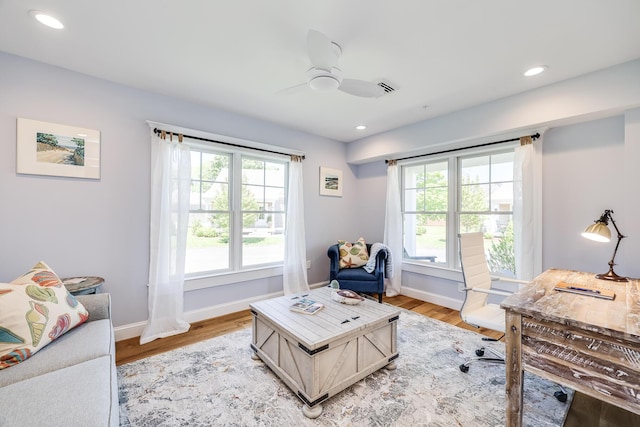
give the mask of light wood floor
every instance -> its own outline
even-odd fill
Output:
[[[190,330],[186,333],[153,341],[143,345],[139,345],[139,337],[116,342],[116,365],[127,363],[194,343],[239,330],[251,326],[251,316],[249,310],[239,312],[191,324]],[[458,311],[405,296],[397,296],[395,297],[385,297],[384,302],[467,329],[477,331],[493,338],[500,338],[502,334],[491,330],[474,328],[462,322]]]
[[[156,340],[144,345],[139,345],[139,337],[116,342],[116,365],[130,362],[242,329],[251,326],[251,315],[248,309],[241,312],[231,314],[191,324],[190,330],[186,333],[166,338]],[[587,396],[576,393],[564,427],[615,427],[640,426],[640,417]],[[466,329],[475,331],[493,338],[500,338],[502,334],[491,330],[477,329],[462,322],[458,311],[405,296],[384,297],[384,302]]]

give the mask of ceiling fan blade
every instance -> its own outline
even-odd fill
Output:
[[[385,89],[375,83],[361,80],[351,79],[343,79],[341,84],[338,89],[346,93],[357,96],[362,97],[371,97],[376,98],[381,96],[385,94]]]
[[[305,91],[308,89],[308,84],[307,82],[295,85],[285,88],[281,89],[276,92],[277,95],[285,95],[283,96],[291,95]]]
[[[309,30],[307,37],[307,51],[313,67],[329,71],[336,66],[338,56],[340,51],[339,46],[332,42],[327,36],[320,32],[315,30]]]

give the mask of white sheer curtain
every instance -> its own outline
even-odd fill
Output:
[[[542,141],[541,137],[534,143],[530,136],[520,138],[520,146],[515,148],[514,167],[514,205],[513,209],[514,227],[514,246],[516,274],[519,279],[530,280],[542,272],[542,195],[541,191],[542,173]]]
[[[190,325],[183,318],[183,299],[184,277],[187,232],[190,196],[190,154],[188,146],[177,141],[178,137],[172,137],[174,141],[163,139],[155,135],[152,130],[151,143],[151,206],[150,229],[150,254],[148,304],[149,316],[147,324],[140,338],[142,344],[161,338],[189,331]]]
[[[307,280],[306,257],[306,246],[304,216],[302,156],[292,156],[292,160],[289,165],[288,195],[287,200],[286,223],[285,248],[283,279],[283,289],[285,295],[302,292],[310,289]]]
[[[401,204],[398,167],[395,160],[390,160],[387,170],[387,181],[386,204],[384,239],[384,244],[388,246],[391,252],[393,276],[387,280],[386,295],[389,297],[399,295],[401,291],[402,262],[403,254],[402,218],[401,209]]]

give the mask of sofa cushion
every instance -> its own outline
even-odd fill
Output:
[[[24,380],[59,369],[64,368],[103,356],[115,354],[113,334],[113,330],[109,318],[95,321],[89,321],[62,336],[53,343],[40,350],[37,355],[9,369],[0,370],[0,387]]]
[[[365,265],[369,258],[366,243],[363,237],[360,237],[357,241],[353,243],[342,240],[338,240],[338,246],[340,258],[339,263],[339,268],[357,268]]]
[[[67,426],[119,426],[119,416],[116,370],[109,355],[98,358],[9,385],[1,389],[3,409],[0,413],[0,426],[48,426],[52,425]]]
[[[0,283],[0,369],[7,368],[25,360],[68,331],[88,320],[88,311],[66,289],[56,274],[46,264],[39,262],[29,272],[9,283]]]

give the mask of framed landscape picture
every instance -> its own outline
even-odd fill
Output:
[[[340,197],[342,196],[343,182],[343,175],[341,170],[327,168],[325,167],[320,167],[320,195],[336,196]]]
[[[38,121],[21,118],[17,118],[17,173],[95,179],[100,179],[100,132],[96,130]]]

